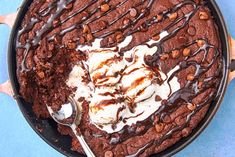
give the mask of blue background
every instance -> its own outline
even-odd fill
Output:
[[[63,156],[44,142],[30,127],[22,115],[15,101],[10,97],[1,93],[0,95],[0,157],[63,157]],[[175,157],[235,157],[235,93],[235,79],[228,87],[226,95],[220,109],[210,124],[202,134],[191,144],[183,150],[175,155]],[[0,25],[0,83],[2,83],[8,79],[7,70],[6,54],[7,50],[7,45],[10,29],[4,25]],[[233,37],[235,37],[235,0],[216,0],[218,3],[225,17],[228,28]],[[15,12],[23,0],[0,0],[0,15]]]

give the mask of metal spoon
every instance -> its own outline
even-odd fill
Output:
[[[51,107],[47,105],[47,108],[51,116],[57,123],[62,125],[69,126],[72,130],[74,134],[77,138],[86,154],[89,157],[95,157],[95,156],[85,141],[83,136],[77,133],[76,128],[78,123],[76,120],[78,116],[78,110],[76,102],[72,97],[69,97],[69,103],[67,104],[62,105],[61,109],[57,112],[54,112],[51,108]]]

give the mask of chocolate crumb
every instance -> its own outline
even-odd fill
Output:
[[[77,100],[80,102],[83,102],[85,99],[85,97],[81,97]]]
[[[158,95],[155,96],[155,101],[158,102],[162,100],[162,98]]]
[[[128,57],[130,58],[126,58],[124,59],[128,62],[132,62],[133,61],[133,57]]]

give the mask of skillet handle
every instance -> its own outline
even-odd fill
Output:
[[[4,93],[12,97],[13,97],[13,92],[12,87],[10,81],[11,80],[7,80],[5,83],[1,84],[0,85],[0,93]]]
[[[13,26],[17,15],[17,11],[16,13],[13,13],[5,15],[1,16],[3,15],[0,15],[0,24],[5,24],[9,26],[11,29]]]
[[[13,27],[15,20],[17,16],[17,12],[15,13],[13,13],[5,15],[1,16],[3,15],[0,15],[0,24],[5,24],[9,26],[11,28]],[[11,80],[7,80],[7,81],[1,84],[0,85],[0,93],[4,93],[9,95],[9,96],[13,97],[13,92],[12,87],[10,81]]]
[[[231,63],[230,67],[231,71],[229,75],[229,82],[231,82],[235,77],[235,41],[230,35],[229,37],[230,49]]]

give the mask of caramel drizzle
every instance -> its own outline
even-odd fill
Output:
[[[208,77],[204,79],[204,86],[200,88],[198,86],[198,79],[196,79],[192,81],[188,81],[185,86],[185,87],[180,90],[179,90],[172,94],[170,98],[168,100],[167,104],[162,105],[158,111],[154,114],[152,115],[158,115],[162,118],[166,115],[171,113],[173,112],[184,102],[189,103],[187,102],[192,102],[193,98],[203,93],[204,93],[205,90],[210,89],[215,89],[219,86],[217,82],[217,78],[220,78],[222,65],[220,64],[218,68],[219,69],[213,77]],[[209,103],[213,100],[216,94],[216,93],[212,92],[212,94],[210,94],[208,98],[207,98],[199,104],[197,105],[196,109],[189,114],[187,118],[186,123],[182,126],[178,126],[172,129],[167,133],[160,139],[156,141],[151,141],[138,151],[137,150],[136,154],[130,155],[127,157],[132,157],[137,156],[143,153],[145,149],[146,149],[154,145],[158,145],[159,146],[164,140],[168,138],[174,133],[181,130],[186,127],[187,127],[190,121],[192,116],[196,114],[200,109]],[[196,69],[197,73],[195,74],[196,78],[198,78],[208,71],[211,67],[218,59],[220,55],[219,51],[213,46],[208,44],[209,43],[205,43],[205,44],[201,49],[205,50],[206,55],[211,48],[215,50],[215,55],[211,62],[205,67],[200,66],[200,64],[199,64],[189,60],[196,55],[196,52],[200,52],[201,51],[197,50],[190,56],[185,58],[185,63],[196,66],[197,70]],[[153,123],[153,118],[149,118],[145,120],[145,121],[137,123],[137,125],[146,124],[146,128],[141,133],[137,134],[136,133],[133,129],[129,129],[125,128],[121,136],[116,138],[117,139],[112,138],[110,142],[110,144],[116,144],[125,140],[129,138],[129,137],[141,135],[145,133],[148,129],[152,127]],[[173,73],[170,77],[171,79],[175,75],[190,65],[184,65],[182,64],[177,72]],[[187,45],[191,45],[195,43],[197,42],[195,41]]]
[[[123,102],[123,98],[121,97],[117,98],[116,98],[105,100],[103,100],[96,104],[96,107],[100,107],[103,108],[101,107],[109,106],[111,104],[117,104]]]
[[[158,46],[158,48],[160,44],[161,45],[162,42],[168,39],[173,36],[180,30],[185,26],[186,26],[190,19],[192,18],[193,14],[195,14],[198,8],[197,9],[196,4],[190,1],[184,1],[184,2],[177,5],[171,10],[172,11],[174,12],[178,10],[182,7],[188,4],[190,4],[194,6],[194,10],[184,16],[187,17],[185,21],[182,26],[179,27],[174,30],[170,33],[169,33],[170,35],[162,39],[158,44],[159,45],[154,44],[148,47]],[[179,21],[179,19],[174,20],[173,23],[174,24],[176,24],[183,19],[185,18],[183,17],[181,17]],[[165,15],[162,17],[168,17],[166,16],[170,14],[170,11],[167,11],[166,12],[162,14]],[[168,85],[170,81],[170,80],[175,76],[176,72],[170,76],[173,77],[170,79],[169,80]],[[170,25],[171,26],[173,25],[171,24],[165,28],[167,29],[165,30],[169,29]],[[138,31],[142,30],[140,29],[136,29],[135,34]],[[157,52],[153,55],[155,55],[159,56],[159,53]],[[146,131],[151,127],[148,127],[144,130]],[[120,143],[121,139],[121,137],[119,140],[115,140],[115,141],[119,141]],[[150,22],[148,21],[146,22],[152,23],[154,22]],[[170,90],[172,91],[171,87]],[[139,28],[141,28],[140,26]],[[125,137],[124,139],[126,139]],[[170,85],[169,86],[170,88]]]
[[[41,16],[46,16],[54,9],[52,8],[56,8],[55,14],[54,12],[49,19],[41,29],[36,32],[36,36],[32,39],[34,40],[27,41],[25,45],[21,45],[19,39],[22,34],[32,30],[33,26],[38,22],[41,21],[37,19],[37,20],[31,23],[32,27],[28,27],[28,29],[26,29],[27,26],[23,27],[18,33],[17,38],[17,48],[23,48],[25,49],[21,69],[22,72],[31,70],[26,67],[26,59],[30,50],[34,49],[38,46],[40,41],[45,35],[49,33],[54,29],[51,28],[56,28],[75,16],[80,13],[81,13],[91,6],[97,2],[97,0],[93,0],[89,2],[84,6],[74,13],[63,20],[59,22],[57,26],[53,26],[52,22],[57,19],[66,8],[67,5],[74,1],[75,0],[67,0],[69,1],[60,0],[60,1],[56,3],[54,2],[50,3],[48,7],[43,9],[38,13],[43,15]],[[108,14],[107,12],[91,20],[88,19],[93,16],[99,9],[100,8],[96,8],[88,14],[88,16],[83,18],[80,22],[73,25],[63,30],[58,34],[54,34],[53,36],[49,37],[47,37],[48,41],[53,41],[56,35],[62,36],[71,31],[75,29],[81,29],[83,24],[88,24],[95,21],[104,16]],[[140,19],[145,16],[145,15],[149,9],[153,2],[153,0],[149,0],[148,6],[147,7],[144,12],[141,13],[138,18],[133,21],[132,21],[131,25],[135,25],[138,21]],[[109,12],[113,11],[127,2],[127,0],[124,0],[124,1],[120,3],[115,7],[111,8]],[[137,6],[142,5],[143,5],[146,0],[142,0],[141,2],[137,4]],[[127,29],[130,25],[126,25],[121,29],[123,30]],[[119,20],[117,19],[114,21],[110,23],[113,24]],[[109,0],[105,0],[104,2],[109,2]],[[105,36],[109,36],[108,34],[104,34]],[[99,37],[102,38],[102,36]]]
[[[184,128],[188,126],[191,119],[194,115],[210,102],[214,99],[215,96],[216,95],[211,93],[207,99],[207,100],[204,101],[199,104],[196,109],[189,114],[187,115],[186,122],[185,124],[181,126],[177,126],[172,129],[169,131],[163,136],[158,140],[156,141],[157,140],[152,140],[148,143],[146,144],[135,153],[131,155],[127,155],[126,157],[136,157],[142,154],[147,149],[154,145],[158,145],[157,146],[161,145],[163,141],[171,137],[175,132],[183,130]]]
[[[184,61],[180,63],[180,69],[173,73],[170,77],[168,83],[171,81],[176,74],[190,66],[194,66],[196,69],[195,79],[192,81],[188,81],[184,88],[173,93],[168,100],[167,104],[161,106],[160,109],[153,115],[160,115],[160,118],[167,114],[174,112],[179,106],[183,102],[187,103],[192,102],[193,98],[201,94],[206,90],[212,88],[210,89],[215,89],[218,87],[218,83],[215,80],[219,79],[221,71],[222,66],[220,65],[217,72],[213,77],[209,77],[204,79],[204,86],[199,90],[198,83],[198,79],[210,69],[215,62],[219,60],[220,54],[217,48],[205,41],[205,45],[199,48],[190,56],[186,57]],[[174,133],[181,130],[187,126],[188,126],[192,116],[196,114],[200,109],[212,101],[216,94],[210,94],[208,98],[196,107],[196,109],[190,113],[187,117],[187,121],[183,126],[179,126],[172,129],[159,140],[157,141],[151,141],[147,144],[141,148],[134,154],[127,157],[132,157],[137,156],[141,154],[148,148],[154,145],[160,145],[164,140],[168,138]],[[177,27],[174,31],[170,32],[168,36],[163,38],[157,45],[155,44],[150,46],[158,46],[162,50],[160,46],[162,42],[167,40],[176,34],[180,30],[187,25],[189,21],[195,14],[199,7],[194,3],[190,1],[185,1],[185,3],[181,3],[175,7],[178,9],[184,5],[189,4],[193,4],[194,10],[183,17],[174,21],[174,24],[169,25],[165,30],[167,30],[174,25],[185,19],[182,26]],[[127,129],[127,127],[122,130],[122,135],[116,138],[111,138],[110,144],[116,144],[123,141],[127,139],[134,134],[136,136],[143,134],[152,126],[153,121],[150,117],[148,119],[139,124],[139,125],[147,123],[147,127],[142,132],[138,134],[132,129]],[[215,53],[213,58],[211,62],[205,68],[195,61],[190,61],[189,59],[195,56],[202,51],[204,51],[204,58],[202,59],[202,63],[206,61],[206,58],[209,52],[209,49],[213,49]],[[155,53],[155,60],[159,59],[159,54],[164,52],[159,51]],[[186,47],[197,43],[196,40],[191,43],[187,44]],[[141,29],[136,29],[135,33]],[[166,15],[170,13],[166,12]],[[197,39],[200,40],[205,40],[203,39]]]
[[[160,108],[154,115],[158,115],[162,118],[166,115],[173,112],[183,103],[181,102],[192,103],[193,98],[194,98],[203,93],[204,93],[205,90],[210,89],[215,89],[219,86],[215,78],[219,78],[221,74],[221,70],[218,70],[214,77],[208,77],[204,79],[204,87],[200,88],[198,87],[198,83],[199,83],[198,79],[210,69],[218,59],[220,55],[219,51],[212,45],[211,45],[206,42],[205,45],[196,50],[193,54],[188,57],[186,57],[184,61],[180,63],[180,69],[175,72],[171,75],[169,79],[172,79],[176,74],[190,66],[192,66],[196,67],[196,71],[195,78],[193,81],[188,81],[185,86],[185,87],[179,90],[172,94],[168,100],[167,104],[162,105]],[[152,147],[150,146],[157,145],[157,146],[161,145],[164,140],[170,138],[175,132],[180,131],[189,125],[189,123],[192,117],[206,105],[211,102],[214,98],[216,94],[216,93],[212,92],[206,99],[196,106],[196,109],[189,114],[188,115],[185,124],[181,126],[177,126],[172,129],[169,131],[163,136],[158,140],[153,140],[138,150],[135,154],[129,155],[126,157],[135,157],[143,153],[146,149]],[[205,61],[206,57],[209,53],[209,49],[214,49],[215,54],[212,60],[207,66],[203,67],[198,63],[195,61],[188,60],[191,58],[195,56],[200,52],[203,50],[204,52],[204,57],[201,61]],[[190,46],[196,43],[198,41],[192,41],[194,42],[188,44],[188,46]],[[221,64],[218,68],[219,69],[223,68]],[[147,127],[146,131],[150,128],[148,127]]]
[[[122,60],[122,58],[115,55],[115,56],[104,61],[99,64],[97,68],[92,71],[93,72],[98,70],[104,67],[104,66],[108,66],[114,62],[118,62]]]
[[[160,115],[161,118],[162,116],[171,113],[177,109],[182,102],[191,102],[193,98],[210,88],[217,88],[219,84],[215,81],[220,78],[222,66],[218,67],[218,70],[214,77],[209,77],[204,79],[204,86],[200,88],[198,86],[198,79],[210,69],[215,62],[219,60],[220,54],[217,48],[207,42],[204,46],[195,51],[191,56],[186,57],[184,61],[179,64],[180,68],[169,77],[168,85],[172,78],[177,75],[181,71],[185,69],[189,66],[194,66],[196,69],[195,80],[187,82],[184,88],[175,92],[170,94],[167,104],[162,105],[158,111],[153,115]],[[172,37],[188,24],[189,20],[194,16],[200,6],[195,3],[195,2],[188,0],[183,1],[167,11],[162,12],[163,19],[159,20],[155,17],[145,22],[136,29],[132,29],[139,20],[148,15],[154,0],[148,0],[148,4],[142,13],[139,14],[137,18],[121,28],[110,31],[103,34],[98,38],[104,38],[109,36],[118,31],[124,32],[127,28],[131,27],[129,31],[124,36],[128,36],[146,29],[155,24],[161,22],[167,18],[169,14],[177,11],[185,5],[193,5],[193,10],[182,17],[178,18],[163,30],[166,31],[170,31],[168,36],[164,37],[158,44],[148,45],[149,47],[158,46],[158,51],[153,56],[153,61],[157,62],[162,51],[161,44]],[[32,17],[30,22],[18,32],[16,44],[18,48],[25,48],[21,69],[23,72],[29,70],[26,66],[25,62],[29,52],[31,49],[35,49],[39,44],[40,40],[47,34],[53,30],[53,21],[59,18],[59,17],[66,8],[64,7],[75,0],[61,0],[55,4],[56,0],[50,4],[48,8],[45,8],[39,11],[40,16],[48,16],[55,7],[57,11],[52,15],[42,28],[36,32],[36,37],[32,40],[27,41],[25,45],[21,45],[20,38],[21,35],[32,30],[35,24],[41,20]],[[160,139],[156,141],[151,141],[140,149],[134,154],[127,157],[132,157],[140,155],[148,148],[154,145],[158,146],[166,139],[172,136],[172,134],[188,126],[191,119],[200,109],[209,103],[215,98],[215,94],[211,94],[204,101],[197,105],[196,109],[190,113],[187,117],[186,123],[182,126],[178,126],[172,129]],[[111,136],[110,144],[116,144],[121,142],[132,136],[137,136],[145,133],[153,124],[151,117],[142,122],[138,122],[137,125],[146,124],[146,128],[138,134],[132,127],[126,126],[124,128],[120,133],[119,137],[115,138]],[[59,35],[63,35],[75,29],[81,29],[83,24],[88,24],[95,21],[113,11],[128,1],[129,0],[125,0],[117,5],[111,8],[108,12],[104,13],[97,17],[91,18],[98,10],[97,8],[91,11],[87,17],[83,18],[80,22],[61,31]],[[201,51],[205,52],[202,62],[205,62],[209,49],[213,49],[215,51],[215,55],[211,62],[205,67],[201,66],[201,64],[194,61],[190,61],[189,59],[195,56]],[[88,8],[94,4],[98,0],[93,0],[71,15],[58,24],[61,25],[67,21]],[[108,24],[112,25],[125,16],[127,13],[124,14]],[[170,28],[177,24],[182,21],[184,21],[182,25],[171,31]],[[136,7],[144,4],[147,0],[142,0]],[[51,37],[47,37],[50,42],[57,34],[56,34]],[[186,46],[190,46],[196,43],[194,40],[193,42],[186,45]],[[103,30],[95,30],[94,34]],[[110,100],[106,102],[102,102],[102,104],[108,104]],[[108,3],[108,0],[104,1]],[[107,92],[105,95],[109,95]]]

